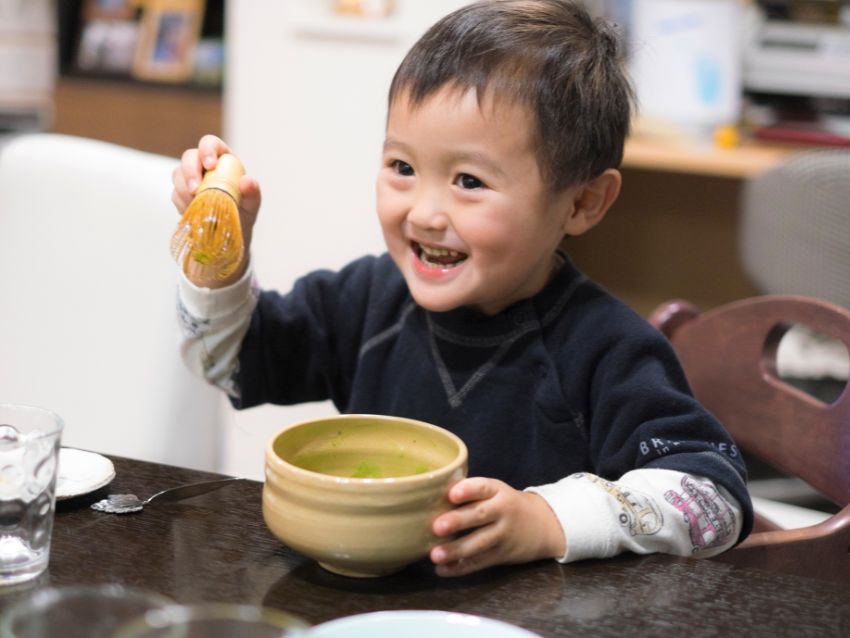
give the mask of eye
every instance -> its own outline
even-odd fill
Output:
[[[455,183],[463,189],[468,190],[473,190],[482,188],[486,185],[479,179],[469,174],[460,174],[456,179]]]
[[[391,168],[398,174],[402,176],[414,176],[414,170],[412,166],[405,162],[401,160],[393,160],[390,164]]]

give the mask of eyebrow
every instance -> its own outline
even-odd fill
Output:
[[[506,177],[505,172],[499,165],[484,154],[474,151],[454,151],[448,154],[447,158],[450,163],[464,162],[464,161],[479,165],[491,172],[499,177]],[[384,143],[383,148],[384,152],[391,150],[398,150],[413,156],[413,147],[403,142],[391,138],[387,138]]]

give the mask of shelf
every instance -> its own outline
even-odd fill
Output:
[[[145,83],[119,82],[67,77],[62,77],[58,82],[55,93],[55,120],[52,128],[54,132],[93,138],[177,158],[186,148],[195,146],[202,135],[208,133],[220,135],[222,127],[222,100],[219,91],[191,90]]]
[[[142,80],[126,74],[88,73],[74,70],[69,72],[62,73],[60,80],[70,83],[84,83],[99,84],[112,87],[125,86],[133,90],[137,89],[143,91],[147,88],[166,91],[206,93],[220,95],[223,89],[222,85],[213,83],[205,84],[194,82],[175,82],[148,80]]]
[[[669,142],[658,142],[643,138],[630,138],[626,144],[623,167],[631,168],[741,179],[755,176],[777,165],[801,147],[747,143],[732,149],[693,146]]]

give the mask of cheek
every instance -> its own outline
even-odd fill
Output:
[[[386,247],[394,255],[408,247],[405,237],[404,226],[406,218],[403,200],[395,189],[383,189],[379,187],[377,192],[376,205],[376,211]]]
[[[482,214],[466,215],[457,216],[453,221],[457,232],[467,244],[479,251],[500,253],[511,252],[517,242],[521,242],[525,232],[521,225],[516,223],[516,219],[509,215],[499,214],[486,214],[482,210]]]
[[[377,183],[376,194],[376,208],[379,219],[382,225],[390,223],[400,215],[401,205],[400,199],[396,190],[391,187],[383,180],[379,179]]]

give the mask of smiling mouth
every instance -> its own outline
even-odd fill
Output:
[[[411,245],[414,252],[422,263],[428,267],[443,269],[450,269],[456,267],[462,263],[468,258],[467,254],[450,249],[444,248],[426,246],[417,242],[412,242]]]

